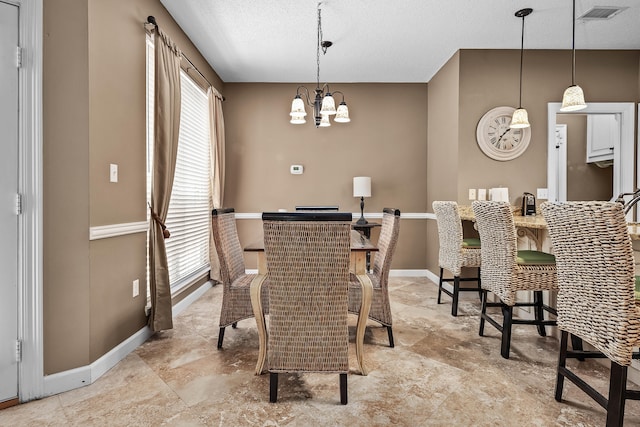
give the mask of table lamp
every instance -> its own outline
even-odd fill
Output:
[[[360,204],[361,210],[361,215],[360,219],[355,223],[359,225],[364,225],[368,223],[363,214],[364,208],[364,197],[371,197],[371,177],[353,177],[353,196],[361,198]]]

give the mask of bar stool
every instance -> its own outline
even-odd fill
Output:
[[[463,231],[457,203],[453,201],[433,201],[432,206],[437,220],[439,240],[439,263],[440,271],[437,303],[440,304],[442,292],[452,297],[452,307],[451,312],[452,316],[457,316],[459,297],[459,293],[463,291],[473,291],[479,293],[480,299],[482,298],[480,273],[481,259],[480,238],[463,238]],[[452,273],[454,282],[453,292],[443,287],[443,281],[452,279],[442,277],[445,268]],[[477,267],[477,277],[461,278],[461,267]],[[460,281],[477,281],[477,289],[460,287]]]
[[[557,277],[555,259],[553,255],[539,251],[517,250],[517,240],[511,207],[507,202],[489,201],[473,201],[472,206],[481,240],[482,282],[483,295],[479,335],[483,336],[485,320],[501,332],[501,356],[509,359],[512,324],[536,325],[540,336],[546,336],[545,325],[556,325],[556,320],[544,320],[544,311],[555,315],[555,309],[543,303],[543,291],[557,290]],[[535,320],[513,318],[513,307],[534,307]],[[487,314],[487,307],[500,307],[503,315],[502,325]],[[516,302],[517,291],[533,291],[534,302]],[[493,303],[487,302],[487,295],[489,291],[496,295],[501,301]]]

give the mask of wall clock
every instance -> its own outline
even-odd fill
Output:
[[[521,155],[525,151],[529,144],[531,136],[531,128],[515,129],[511,129],[509,126],[515,108],[506,106],[500,106],[492,109],[485,113],[478,123],[476,133],[477,142],[481,150],[490,158],[500,161],[506,161],[514,159]]]

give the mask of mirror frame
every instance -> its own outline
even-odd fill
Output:
[[[566,200],[566,179],[564,185],[559,185],[559,177],[558,164],[561,154],[556,143],[556,114],[620,114],[620,138],[619,145],[614,148],[613,200],[622,192],[634,192],[635,163],[634,159],[635,147],[635,103],[617,103],[613,102],[597,103],[589,103],[586,109],[574,112],[560,112],[561,103],[557,103],[548,103],[547,185],[549,201]]]

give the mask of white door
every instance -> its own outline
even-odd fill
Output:
[[[17,58],[18,36],[18,7],[0,1],[0,178],[0,402],[16,398],[18,394],[18,365],[16,347],[18,331],[18,222],[16,196],[18,189],[18,74]]]

